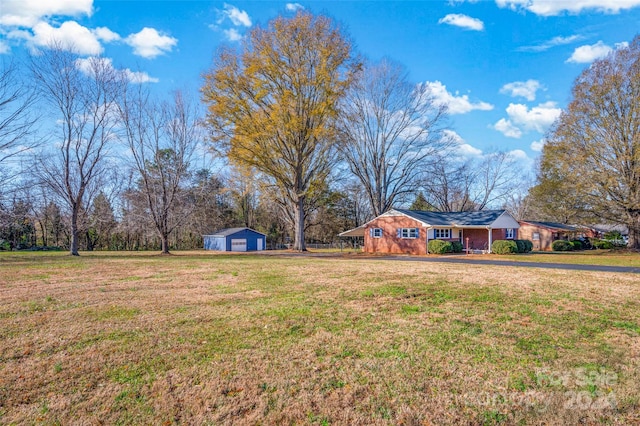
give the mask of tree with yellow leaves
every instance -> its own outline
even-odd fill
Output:
[[[538,186],[532,190],[532,194],[562,191],[568,195],[557,194],[552,201],[560,196],[561,203],[552,203],[551,208],[578,199],[570,205],[580,213],[591,216],[599,221],[626,225],[629,230],[629,247],[640,250],[640,36],[636,36],[629,46],[617,50],[590,65],[576,80],[572,92],[572,100],[567,109],[559,118],[551,131],[544,149],[540,169]]]
[[[353,58],[351,43],[329,18],[302,11],[292,18],[279,17],[270,22],[266,28],[256,27],[244,39],[239,50],[225,48],[218,53],[212,69],[206,74],[202,92],[203,99],[208,106],[208,122],[215,148],[227,155],[231,163],[244,167],[253,167],[269,179],[289,202],[294,212],[294,250],[304,251],[305,198],[327,178],[335,159],[337,105],[350,85],[356,62]]]

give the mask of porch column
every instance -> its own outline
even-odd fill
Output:
[[[488,253],[491,253],[492,239],[492,230],[489,226],[488,229]]]
[[[424,230],[426,231],[426,253],[428,256],[429,252],[428,246],[429,238],[429,231],[430,227],[428,227]]]

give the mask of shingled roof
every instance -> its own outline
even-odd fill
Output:
[[[218,237],[226,237],[242,231],[247,230],[263,235],[266,235],[262,233],[246,227],[237,227],[235,228],[228,228],[217,231],[215,233],[211,234],[207,234],[207,236]]]
[[[483,226],[489,226],[505,213],[505,210],[493,210],[462,212],[441,212],[421,211],[401,209],[394,209],[394,210],[427,224],[434,226],[451,226],[460,227]]]
[[[560,231],[573,232],[578,229],[574,226],[553,222],[531,221],[525,221],[521,222],[540,227],[548,228],[548,229]]]

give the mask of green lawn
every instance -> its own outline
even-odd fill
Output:
[[[61,253],[0,253],[0,424],[405,424],[631,424],[640,422],[640,279],[634,275],[412,262],[381,261],[352,255],[341,258],[280,257],[264,255],[219,255],[202,252],[189,252],[167,257],[144,253],[96,253],[74,258]]]

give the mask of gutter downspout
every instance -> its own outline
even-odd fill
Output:
[[[430,226],[425,228],[426,230],[426,253],[428,256],[429,252],[428,246],[429,240],[429,234],[428,236],[429,231],[432,227]]]

